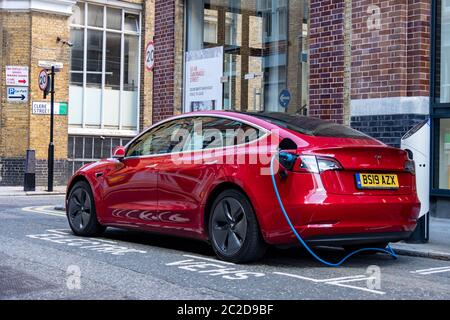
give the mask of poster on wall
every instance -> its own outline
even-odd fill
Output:
[[[223,75],[223,60],[224,52],[223,47],[217,47],[194,51],[186,52],[185,61],[185,110],[188,112],[195,111],[218,110],[222,110],[223,85],[221,80]]]

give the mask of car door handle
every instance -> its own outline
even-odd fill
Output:
[[[218,163],[218,160],[214,160],[214,161],[205,162],[206,165],[213,165]]]
[[[153,165],[149,165],[144,168],[150,169],[154,169],[159,165],[157,164],[151,164]]]

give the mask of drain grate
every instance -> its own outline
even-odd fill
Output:
[[[9,267],[3,266],[0,265],[0,299],[5,298],[9,296],[13,296],[30,293],[32,292],[51,289],[56,287],[50,283],[46,282],[28,274],[20,271],[17,271]]]

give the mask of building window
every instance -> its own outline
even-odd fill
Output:
[[[450,119],[439,119],[439,145],[439,155],[437,160],[439,164],[438,171],[438,189],[450,189]]]
[[[440,49],[441,57],[440,61],[441,63],[441,68],[440,75],[441,79],[440,84],[441,88],[440,101],[442,103],[450,103],[450,37],[448,36],[450,33],[450,0],[444,0],[443,2],[441,20],[441,51]]]
[[[434,146],[433,161],[434,165],[433,182],[433,193],[439,195],[450,195],[450,0],[433,0],[433,7],[434,13],[433,17],[434,21],[433,35],[434,39],[433,58],[433,67],[432,71],[434,78],[431,96],[434,133],[433,135]]]
[[[308,15],[309,1],[265,0],[246,1],[242,0],[215,1],[209,0],[186,0],[186,57],[203,57],[189,70],[185,70],[185,83],[193,79],[200,84],[196,85],[191,83],[185,87],[185,112],[192,111],[192,107],[196,103],[186,103],[195,98],[216,102],[208,104],[208,108],[220,107],[218,108],[246,111],[278,111],[292,113],[305,113],[308,105],[308,58],[309,54],[308,39],[309,30]],[[212,65],[207,63],[208,56],[207,49],[223,46],[223,65]],[[219,79],[215,73],[213,79],[199,79],[203,74],[207,74],[208,68],[223,69],[223,75]],[[222,89],[219,95],[215,89],[213,93],[207,91],[208,87],[204,83],[210,83],[220,81]],[[290,103],[280,102],[281,92],[290,94]],[[216,103],[219,98],[222,103]]]
[[[71,62],[69,96],[70,101],[69,116],[69,125],[71,129],[76,128],[98,130],[100,134],[109,130],[118,130],[129,133],[138,131],[139,89],[140,67],[140,12],[131,12],[127,9],[108,7],[79,1],[74,8],[70,23],[71,29],[71,41],[73,45],[71,52]]]

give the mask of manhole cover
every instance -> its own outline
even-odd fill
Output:
[[[33,292],[35,291],[46,290],[54,288],[53,284],[48,283],[21,271],[17,271],[9,267],[4,266],[0,266],[0,299],[9,296],[14,296]]]

